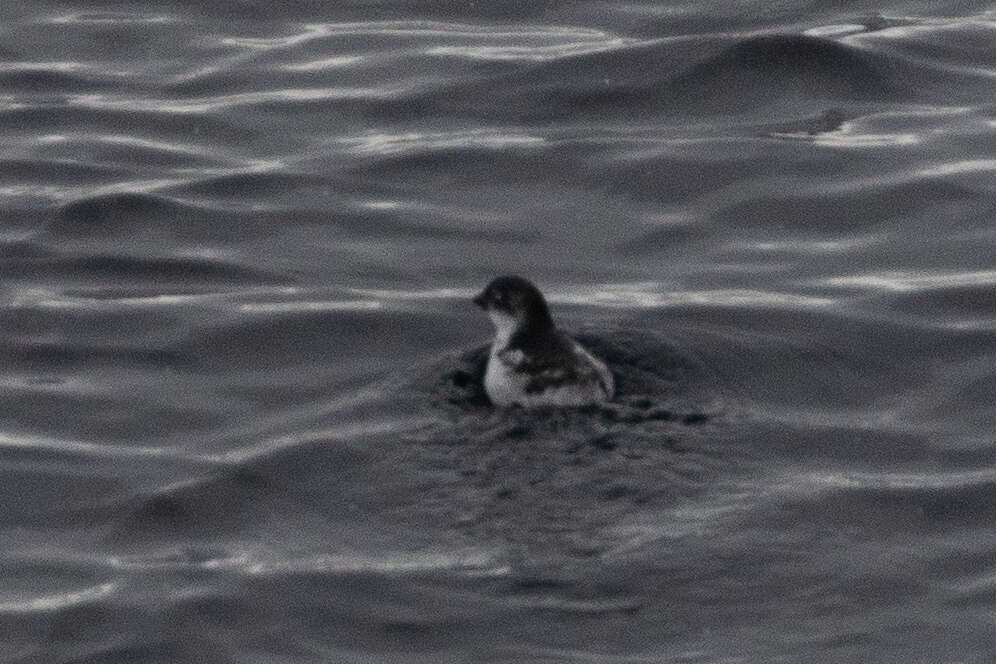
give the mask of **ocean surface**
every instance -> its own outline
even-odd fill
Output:
[[[469,2],[43,1],[0,6],[0,664],[586,663],[992,663],[996,653],[996,10],[987,2]],[[547,294],[557,322],[610,364],[620,394],[606,407],[558,411],[493,410],[480,390],[481,361],[492,327],[469,300],[495,275],[526,275]]]

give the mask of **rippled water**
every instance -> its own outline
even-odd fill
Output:
[[[996,15],[986,3],[545,3],[175,3],[6,4],[0,26],[0,308],[0,663],[17,662],[991,662],[996,655],[996,226]],[[494,411],[480,392],[481,359],[491,328],[468,298],[502,272],[526,274],[547,292],[557,319],[610,364],[619,388],[618,401],[603,408],[558,412]]]

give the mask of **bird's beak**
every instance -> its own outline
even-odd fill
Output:
[[[473,298],[472,301],[474,304],[483,309],[487,308],[486,307],[486,301],[484,291]]]

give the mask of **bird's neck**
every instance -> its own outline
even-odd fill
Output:
[[[500,311],[490,310],[488,314],[495,328],[495,336],[493,344],[493,348],[497,351],[505,348],[508,344],[511,338],[520,327],[520,321],[516,318],[510,315]]]

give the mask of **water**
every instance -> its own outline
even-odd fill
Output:
[[[0,662],[364,662],[991,662],[996,654],[996,411],[996,187],[996,14],[984,3],[542,3],[177,3],[6,3],[0,36],[0,266],[0,479]],[[527,275],[548,294],[557,321],[610,363],[621,394],[610,407],[566,412],[497,412],[486,405],[477,381],[490,323],[468,301],[489,279],[504,272]]]

